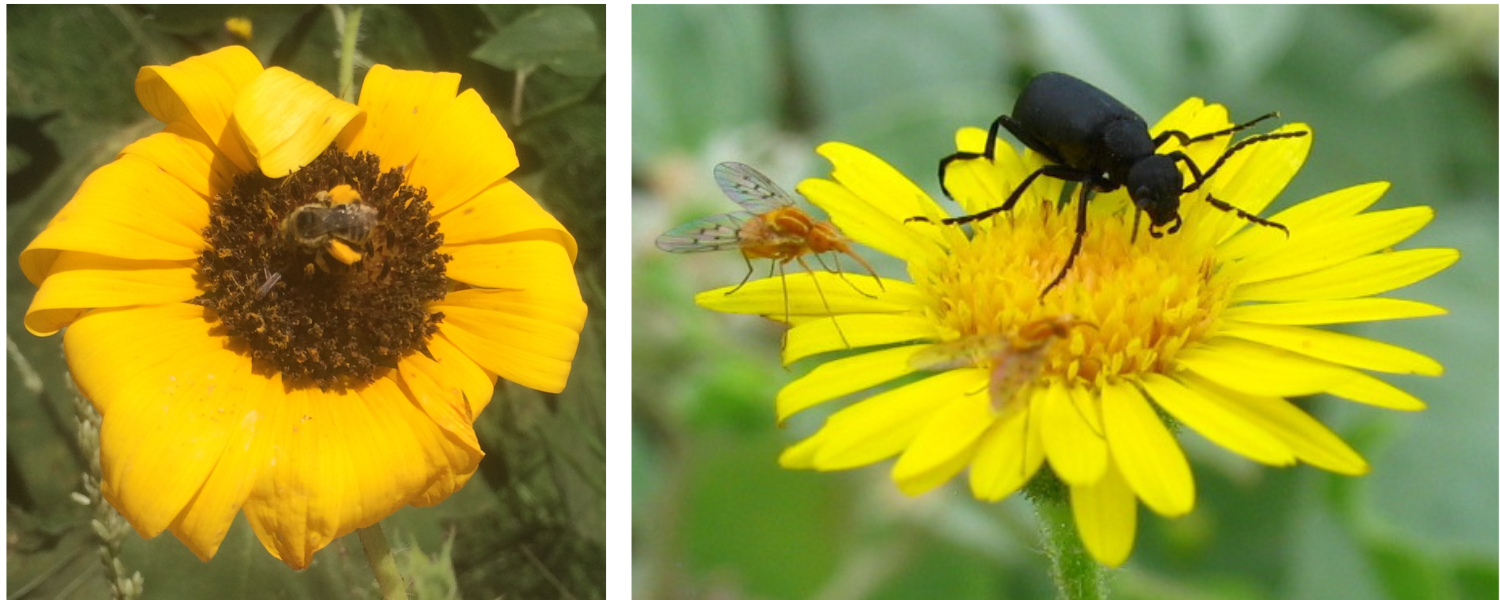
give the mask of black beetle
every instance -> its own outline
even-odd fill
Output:
[[[1183,222],[1178,212],[1181,194],[1195,191],[1235,153],[1250,144],[1307,135],[1306,131],[1264,134],[1246,138],[1233,146],[1204,172],[1181,150],[1159,155],[1156,150],[1174,137],[1183,146],[1231,134],[1279,115],[1273,112],[1227,129],[1192,137],[1181,131],[1168,130],[1152,139],[1147,123],[1136,113],[1102,90],[1067,74],[1053,72],[1036,75],[1024,87],[1011,114],[998,117],[990,127],[984,153],[957,152],[940,160],[939,178],[944,194],[950,197],[944,177],[952,161],[984,158],[993,161],[999,128],[1003,126],[1022,143],[1055,164],[1043,166],[1024,179],[1002,205],[975,214],[941,220],[945,224],[960,224],[982,219],[1012,208],[1026,188],[1040,175],[1080,183],[1075,240],[1063,268],[1041,293],[1043,297],[1061,281],[1073,264],[1086,230],[1086,207],[1094,192],[1110,192],[1124,185],[1136,207],[1136,229],[1143,211],[1151,218],[1150,234],[1158,238],[1164,234],[1158,228],[1170,225],[1166,233],[1176,233]],[[1215,207],[1262,226],[1276,227],[1287,233],[1286,227],[1249,213],[1211,196],[1205,199]],[[1196,179],[1186,186],[1175,163],[1182,161]],[[906,221],[931,221],[924,217],[913,217]]]

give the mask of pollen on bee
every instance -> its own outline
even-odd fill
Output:
[[[349,184],[340,184],[325,192],[319,192],[317,195],[319,200],[327,202],[331,206],[360,201],[361,197],[358,191],[354,190]]]
[[[327,244],[326,249],[331,256],[343,263],[347,265],[351,265],[362,260],[363,254],[353,249],[343,242],[337,239],[330,239]]]

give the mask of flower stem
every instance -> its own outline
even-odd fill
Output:
[[[1035,505],[1041,523],[1044,549],[1051,561],[1051,573],[1060,598],[1066,600],[1100,600],[1106,596],[1101,579],[1101,568],[1085,549],[1079,536],[1068,503],[1039,501]]]
[[[368,527],[357,530],[367,558],[379,584],[384,600],[405,600],[407,596],[404,582],[400,575],[380,524],[378,522]]]
[[[333,9],[333,18],[341,36],[341,45],[339,45],[339,97],[348,102],[354,102],[354,52],[360,40],[360,22],[365,14],[363,7],[355,7],[346,13],[336,5]]]

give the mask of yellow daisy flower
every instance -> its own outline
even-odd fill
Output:
[[[358,107],[342,101],[293,73],[263,66],[250,51],[236,46],[139,72],[135,88],[142,104],[166,129],[133,143],[87,178],[71,200],[20,255],[21,270],[39,289],[25,315],[26,329],[40,336],[66,329],[63,341],[71,375],[102,416],[103,494],[144,538],[169,530],[203,560],[212,558],[241,508],[264,547],[294,569],[307,568],[314,552],[355,529],[371,526],[403,506],[436,504],[467,483],[482,455],[472,424],[491,398],[498,377],[542,391],[559,392],[566,382],[586,312],[572,269],[577,245],[569,233],[506,175],[518,166],[513,143],[475,91],[458,92],[458,74],[401,71],[377,64],[365,77]]]
[[[1010,211],[976,223],[971,237],[958,227],[907,220],[949,217],[926,193],[881,160],[848,144],[828,143],[818,150],[833,163],[832,180],[805,180],[798,190],[825,210],[847,236],[905,262],[911,282],[891,281],[871,298],[855,289],[876,290],[858,275],[795,274],[786,277],[793,312],[783,358],[786,363],[829,352],[865,350],[831,360],[787,385],[776,397],[779,418],[873,387],[874,393],[830,415],[817,433],[783,453],[783,467],[828,470],[855,468],[897,456],[892,476],[902,491],[915,495],[933,489],[967,468],[974,496],[997,502],[1031,481],[1044,463],[1066,487],[1084,545],[1098,561],[1116,567],[1127,558],[1134,543],[1137,499],[1158,514],[1175,518],[1192,510],[1196,490],[1187,462],[1163,415],[1252,460],[1281,467],[1301,461],[1340,474],[1361,475],[1370,468],[1357,452],[1287,398],[1323,394],[1394,410],[1420,410],[1422,402],[1366,371],[1437,376],[1443,367],[1430,358],[1407,349],[1309,326],[1439,315],[1446,311],[1431,304],[1372,296],[1419,281],[1455,263],[1459,253],[1450,249],[1390,250],[1432,220],[1428,206],[1364,212],[1389,186],[1379,182],[1340,190],[1286,209],[1269,218],[1290,228],[1290,236],[1220,211],[1203,199],[1209,193],[1254,214],[1264,210],[1298,170],[1312,145],[1309,135],[1252,145],[1235,154],[1201,189],[1182,197],[1182,231],[1159,239],[1131,239],[1134,208],[1124,190],[1098,196],[1089,204],[1088,231],[1072,270],[1045,299],[1039,293],[1058,273],[1073,243],[1076,203],[1060,204],[1064,183],[1040,177]],[[968,214],[998,205],[1045,160],[1000,143],[995,161],[955,161],[949,170],[947,185]],[[781,280],[761,280],[729,296],[721,288],[697,295],[698,304],[719,311],[780,316],[783,311]],[[1193,134],[1229,128],[1226,109],[1193,98],[1171,112],[1152,133],[1172,128]],[[1227,149],[1228,136],[1183,149],[1200,165],[1212,164]],[[966,128],[956,136],[959,151],[981,152],[987,132]],[[1289,125],[1280,131],[1309,131],[1305,125]]]

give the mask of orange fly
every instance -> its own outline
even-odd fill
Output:
[[[873,276],[883,291],[883,283],[868,263],[852,251],[849,242],[832,223],[816,219],[798,207],[791,196],[766,176],[748,165],[725,161],[714,168],[715,179],[726,196],[746,210],[708,216],[671,229],[657,238],[656,245],[666,252],[681,253],[740,249],[750,270],[741,282],[725,295],[739,291],[749,280],[755,271],[751,259],[772,258],[771,271],[774,276],[777,265],[781,266],[785,313],[790,320],[789,297],[785,286],[786,264],[794,260],[808,272],[813,271],[803,257],[810,254],[827,268],[819,255],[834,252],[834,271],[843,277],[843,272],[838,267],[838,254],[847,254]],[[813,282],[831,318],[832,311],[815,276]],[[847,339],[834,320],[835,328],[847,346]],[[845,278],[852,288],[863,293]]]
[[[1056,340],[1067,338],[1075,326],[1097,327],[1093,323],[1079,321],[1070,314],[1043,318],[1022,325],[1013,336],[1002,333],[983,334],[935,344],[914,354],[908,362],[912,368],[928,371],[941,371],[958,368],[990,366],[990,378],[988,389],[991,407],[998,419],[1012,414],[1023,405],[1016,401],[1024,387],[1038,381],[1046,364],[1049,351]],[[1026,426],[1029,434],[1029,411]]]

